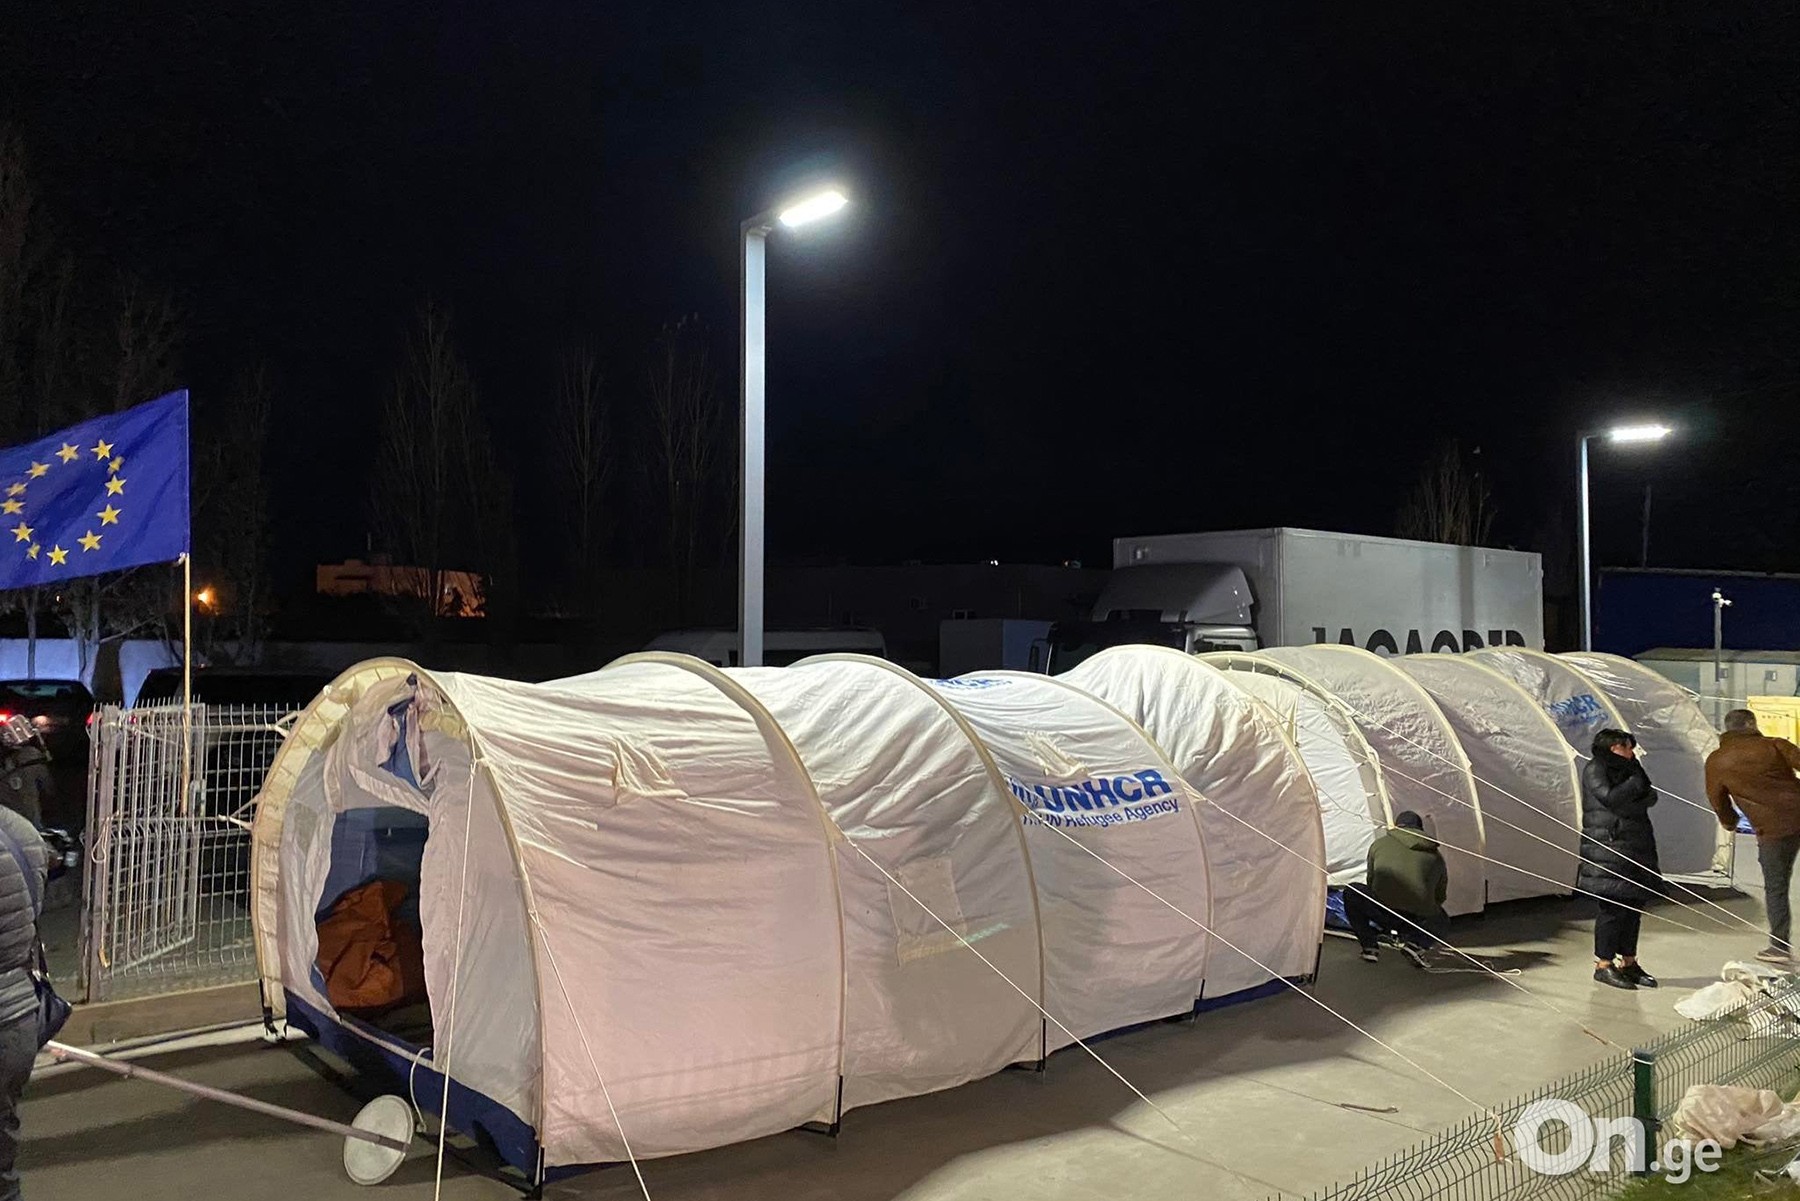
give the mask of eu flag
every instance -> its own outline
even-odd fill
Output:
[[[95,418],[22,447],[0,450],[0,590],[53,584],[77,577],[177,559],[190,551],[188,395],[184,389],[123,412]]]

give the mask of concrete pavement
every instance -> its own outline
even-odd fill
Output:
[[[1010,1071],[948,1092],[851,1111],[837,1140],[799,1132],[643,1165],[649,1191],[659,1201],[820,1198],[988,1201],[1201,1197],[1226,1201],[1319,1189],[1469,1113],[1471,1106],[1298,996],[1289,994],[1101,1040],[1094,1048],[1175,1122],[1146,1107],[1077,1047],[1054,1056],[1045,1075]],[[1360,963],[1350,942],[1328,939],[1317,996],[1478,1102],[1500,1101],[1611,1054],[1582,1025],[1625,1048],[1682,1025],[1672,1003],[1763,943],[1749,928],[1726,929],[1670,906],[1660,910],[1693,931],[1647,920],[1642,959],[1666,987],[1629,994],[1590,981],[1591,923],[1580,900],[1512,903],[1455,924],[1455,941],[1499,966],[1518,969],[1531,998],[1482,974],[1422,975],[1390,952],[1378,966]],[[397,1177],[372,1193],[346,1181],[338,1139],[140,1083],[76,1072],[34,1085],[27,1099],[22,1164],[31,1201],[158,1201],[199,1197],[424,1198],[433,1196],[433,1165],[424,1141]],[[346,1121],[358,1105],[283,1051],[237,1046],[158,1056],[153,1067]],[[552,1198],[615,1201],[640,1195],[629,1167],[594,1171],[546,1190]],[[444,1198],[501,1200],[518,1193],[451,1162],[445,1171]],[[1725,906],[1753,923],[1757,904],[1735,896]]]

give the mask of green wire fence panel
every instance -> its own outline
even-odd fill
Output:
[[[1721,1018],[1692,1024],[1640,1048],[1648,1076],[1641,1096],[1632,1055],[1618,1054],[1495,1108],[1494,1113],[1473,1116],[1364,1170],[1350,1180],[1309,1196],[1310,1201],[1499,1201],[1545,1198],[1568,1201],[1609,1196],[1632,1180],[1626,1145],[1614,1143],[1611,1172],[1593,1172],[1587,1167],[1557,1176],[1534,1171],[1518,1156],[1514,1131],[1521,1115],[1533,1102],[1555,1099],[1572,1103],[1593,1119],[1649,1119],[1666,1122],[1690,1086],[1704,1083],[1775,1089],[1787,1098],[1800,1082],[1800,981],[1793,981]],[[1553,1154],[1570,1146],[1568,1129],[1555,1124],[1540,1131],[1540,1147]]]

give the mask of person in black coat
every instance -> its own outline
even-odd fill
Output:
[[[1620,989],[1655,988],[1658,982],[1636,962],[1642,909],[1663,891],[1654,829],[1649,812],[1659,798],[1636,754],[1636,739],[1624,730],[1604,729],[1595,736],[1592,758],[1582,770],[1582,841],[1578,888],[1600,899],[1595,928],[1595,981]]]

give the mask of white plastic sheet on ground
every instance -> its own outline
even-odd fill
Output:
[[[1245,954],[1215,944],[1209,955],[1205,992],[1209,996],[1222,996],[1261,984],[1271,977],[1299,977],[1313,972],[1322,927],[1325,899],[1324,844],[1319,801],[1307,769],[1273,713],[1232,683],[1224,672],[1176,649],[1153,646],[1122,646],[1103,651],[1059,678],[1117,707],[1146,730],[1205,801],[1198,811],[1208,860],[1214,931]]]
[[[1722,830],[1705,797],[1704,761],[1718,745],[1718,736],[1705,714],[1685,690],[1647,667],[1619,656],[1588,651],[1561,655],[1605,691],[1625,720],[1627,729],[1637,738],[1648,774],[1665,797],[1652,813],[1663,871],[1667,873],[1691,874],[1728,869],[1731,848],[1730,835]]]
[[[931,682],[977,734],[1027,811],[1025,830],[1038,892],[1044,947],[1046,1009],[1078,1038],[1191,1010],[1204,979],[1211,919],[1207,866],[1196,810],[1201,800],[1159,748],[1123,714],[1074,687],[1040,676],[1002,672]],[[1069,1044],[1071,1038],[1053,1025],[1048,1034],[1051,1048]]]
[[[1449,876],[1448,914],[1477,912],[1485,905],[1487,870],[1482,816],[1468,760],[1447,718],[1419,684],[1384,658],[1355,647],[1323,644],[1304,647],[1274,647],[1257,654],[1285,666],[1344,705],[1377,755],[1389,800],[1395,811],[1414,810],[1424,818],[1428,832],[1441,841]]]
[[[1785,1102],[1775,1091],[1697,1083],[1688,1088],[1671,1119],[1670,1125],[1678,1136],[1694,1139],[1712,1139],[1728,1151],[1741,1141],[1753,1145],[1782,1142],[1800,1135],[1800,1105]]]
[[[1524,871],[1488,864],[1489,902],[1572,892],[1579,866],[1580,785],[1576,757],[1554,723],[1536,700],[1508,677],[1467,655],[1428,654],[1401,657],[1392,661],[1430,693],[1451,724],[1471,764],[1484,819],[1487,855],[1500,863],[1516,865]]]
[[[1373,752],[1348,713],[1328,697],[1309,690],[1284,675],[1281,666],[1249,655],[1222,653],[1202,656],[1203,660],[1221,669],[1232,685],[1258,701],[1273,714],[1288,740],[1296,747],[1312,781],[1319,805],[1329,883],[1333,888],[1365,880],[1367,853],[1376,834],[1389,824],[1391,812]]]

